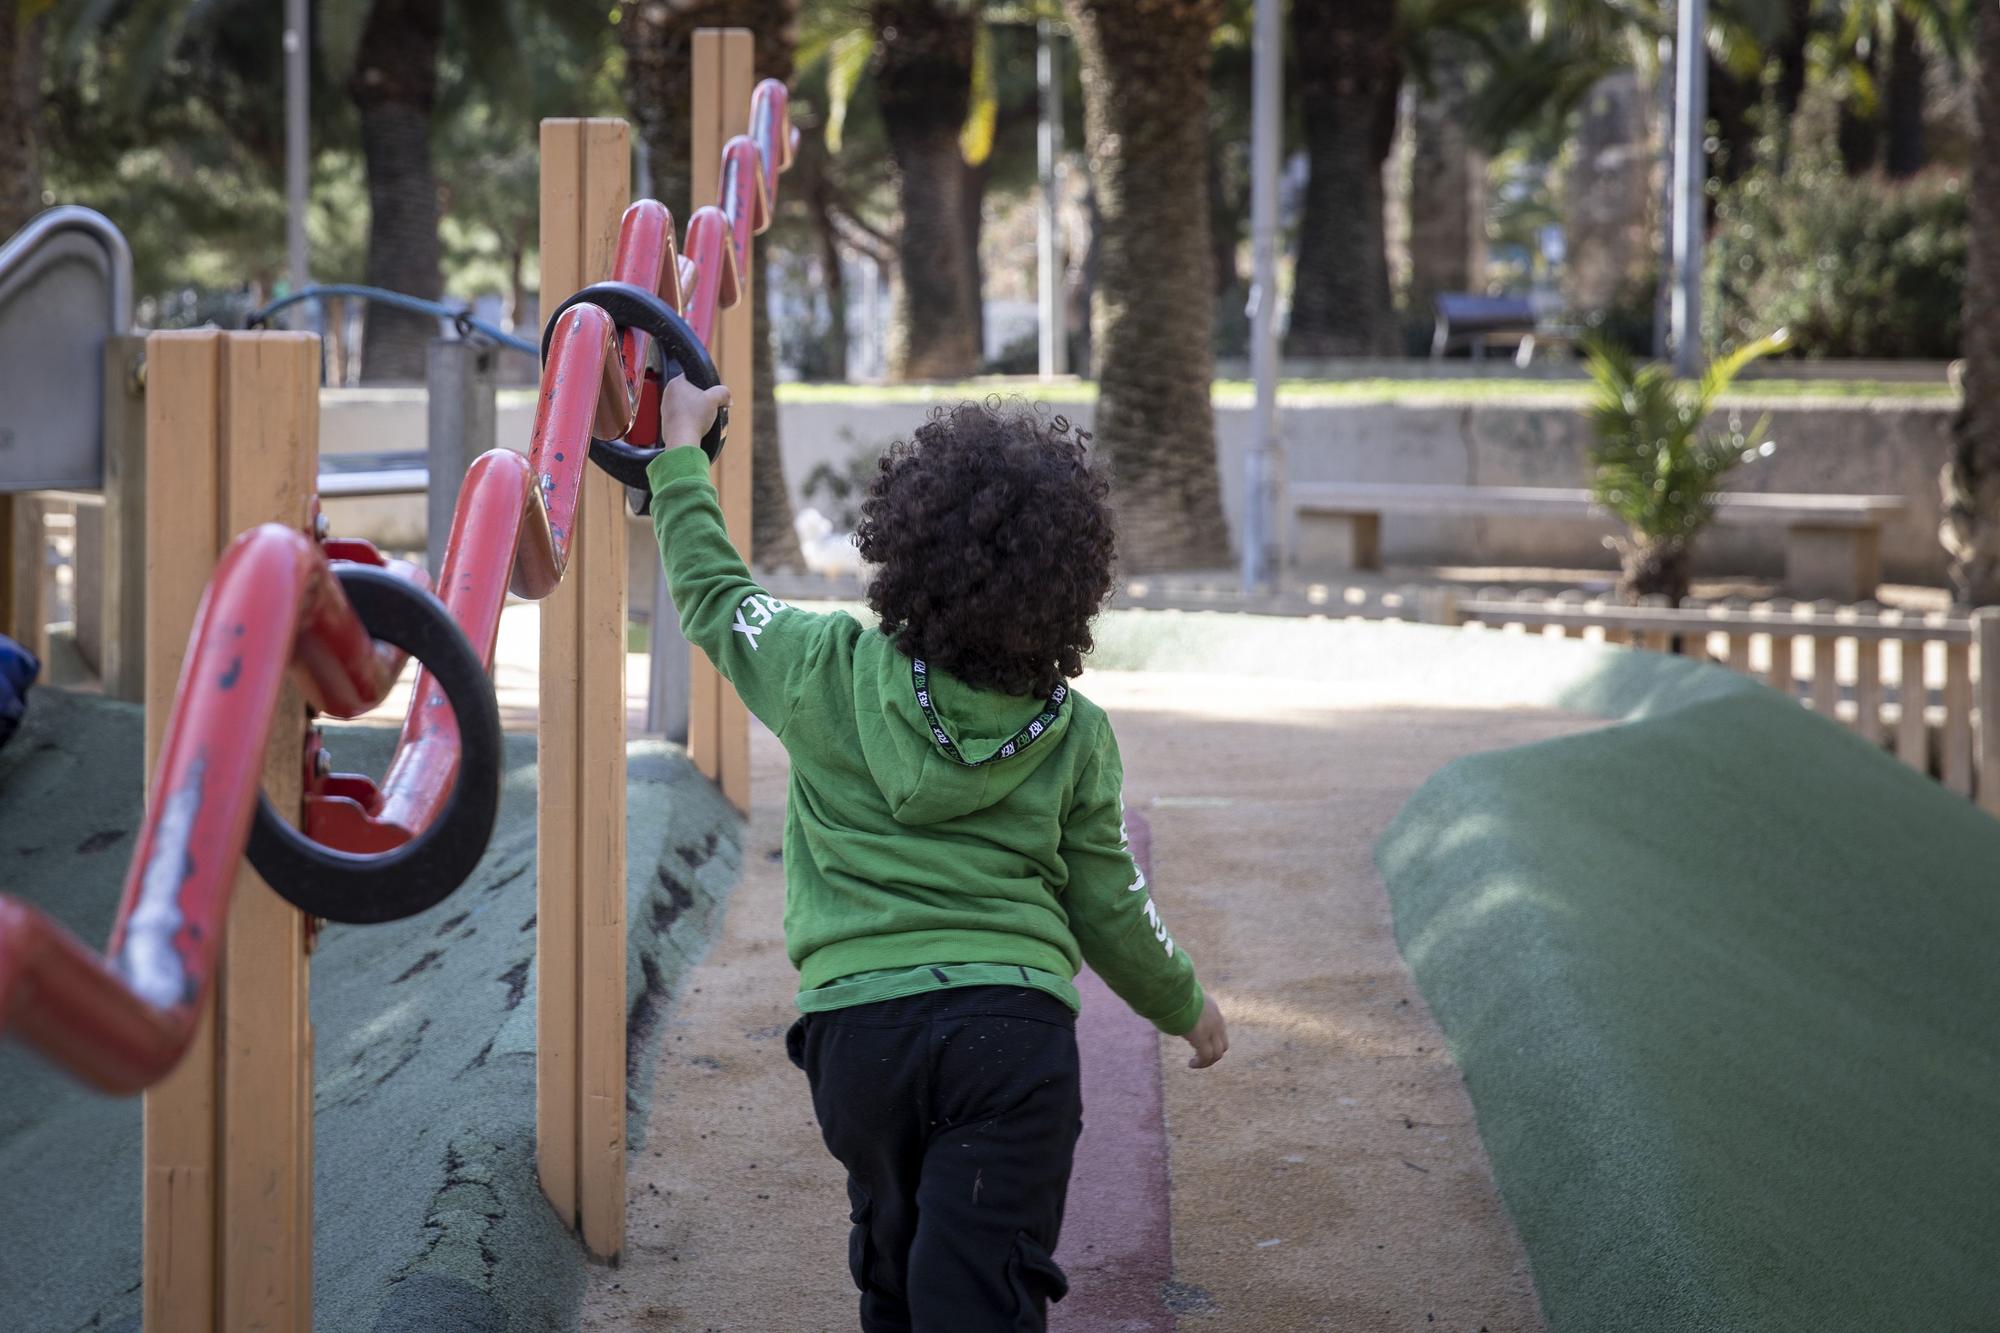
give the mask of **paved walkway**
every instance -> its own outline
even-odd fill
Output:
[[[1110,710],[1124,746],[1130,803],[1150,820],[1156,886],[1172,926],[1231,1017],[1232,1053],[1214,1070],[1187,1070],[1184,1044],[1116,1023],[1084,1024],[1085,1063],[1095,1071],[1157,1060],[1170,1183],[1171,1280],[1152,1292],[1069,1252],[1121,1213],[1144,1221],[1154,1207],[1142,1189],[1073,1191],[1065,1251],[1079,1289],[1059,1329],[1285,1330],[1511,1332],[1541,1328],[1521,1246],[1497,1200],[1460,1080],[1393,944],[1388,907],[1370,857],[1373,840],[1413,789],[1458,754],[1557,736],[1592,724],[1565,715],[1343,707],[1331,688],[1211,677],[1097,673],[1080,685]],[[781,836],[785,755],[761,728],[753,738],[753,802],[744,881],[731,898],[719,936],[667,1020],[647,1142],[633,1156],[627,1254],[621,1268],[593,1270],[582,1327],[595,1330],[835,1330],[854,1328],[854,1294],[845,1272],[846,1213],[839,1169],[820,1144],[803,1081],[781,1050],[795,977],[783,954]],[[1122,1282],[1132,1307],[1108,1317],[1086,1284]],[[1131,1273],[1151,1268],[1145,1253],[1124,1256]],[[1130,1132],[1157,1134],[1138,1114]]]

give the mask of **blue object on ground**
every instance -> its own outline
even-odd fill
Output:
[[[32,653],[11,638],[0,636],[0,745],[4,745],[14,735],[26,710],[28,690],[41,672],[41,663]]]

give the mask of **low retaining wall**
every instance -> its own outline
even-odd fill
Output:
[[[1585,479],[1587,429],[1574,396],[1551,394],[1478,401],[1419,397],[1331,400],[1300,394],[1280,403],[1279,426],[1286,473],[1294,480],[1573,487]],[[1745,397],[1731,407],[1750,423],[1769,410],[1776,455],[1739,473],[1738,488],[1748,491],[1898,495],[1910,510],[1884,530],[1882,553],[1887,578],[1934,585],[1944,580],[1945,558],[1935,536],[1942,518],[1937,477],[1948,456],[1952,401],[1911,398],[1868,400]],[[1612,568],[1616,564],[1591,526],[1515,519],[1429,519],[1389,515],[1382,524],[1382,555],[1390,564]],[[956,399],[898,390],[874,400],[797,385],[781,393],[779,411],[788,482],[797,502],[803,481],[821,462],[840,466],[859,452],[876,452],[909,433],[931,406]],[[422,389],[324,391],[321,446],[325,453],[417,449],[425,438]],[[422,547],[423,501],[413,497],[329,502],[335,528],[399,546]],[[1717,529],[1704,538],[1700,568],[1707,573],[1776,575],[1783,567],[1783,530]],[[1249,401],[1231,394],[1215,405],[1223,502],[1234,536],[1244,455],[1253,427]],[[534,392],[509,390],[499,395],[498,442],[524,451],[532,426]],[[1095,418],[1095,403],[1066,386],[1045,401],[1086,429]],[[995,388],[1032,395],[1032,382]]]

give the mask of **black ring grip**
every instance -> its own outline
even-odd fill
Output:
[[[502,736],[496,697],[477,654],[445,606],[428,591],[381,568],[339,562],[333,568],[349,601],[371,636],[406,651],[428,670],[450,704],[459,730],[460,756],[452,790],[434,821],[401,846],[380,854],[360,855],[324,846],[281,818],[262,796],[245,851],[251,864],[278,895],[308,914],[347,924],[375,924],[410,917],[442,901],[470,876],[486,850],[497,816],[501,784]]]
[[[611,281],[596,284],[576,292],[559,306],[545,326],[541,350],[545,363],[557,319],[572,306],[586,303],[603,308],[620,331],[633,328],[650,336],[661,363],[662,384],[684,376],[698,388],[706,390],[721,382],[708,352],[687,322],[656,294],[633,284]],[[589,450],[592,461],[619,482],[647,496],[651,491],[645,468],[663,450],[630,445],[622,440],[593,439]],[[699,445],[712,463],[725,444],[728,415],[724,407]]]

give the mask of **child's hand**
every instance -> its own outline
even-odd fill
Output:
[[[729,387],[720,384],[705,391],[694,386],[685,376],[667,382],[661,391],[660,433],[659,440],[662,447],[668,448],[699,444],[713,423],[720,409],[729,405],[731,398]]]
[[[1204,1008],[1196,1026],[1182,1037],[1195,1050],[1188,1067],[1198,1069],[1211,1066],[1221,1059],[1228,1049],[1228,1040],[1224,1018],[1212,995],[1205,995]]]

